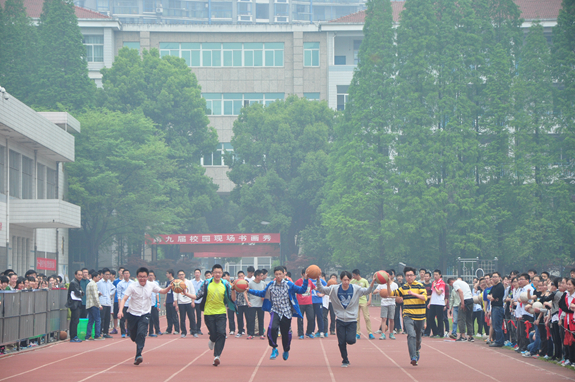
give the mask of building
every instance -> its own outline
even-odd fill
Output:
[[[1,87],[0,92],[0,269],[12,268],[21,276],[29,269],[35,269],[50,274],[68,275],[68,229],[81,227],[81,208],[66,201],[66,180],[62,163],[74,161],[75,152],[73,132],[80,133],[80,123],[67,113],[57,112],[38,113],[7,93]]]

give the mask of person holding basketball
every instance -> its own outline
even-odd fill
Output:
[[[286,275],[282,266],[274,267],[274,273],[275,279],[267,284],[263,290],[249,289],[247,293],[264,298],[262,310],[270,312],[270,321],[267,333],[270,346],[273,348],[270,358],[272,360],[276,359],[278,355],[277,345],[278,331],[281,332],[282,343],[283,347],[283,359],[287,361],[289,354],[292,339],[291,324],[292,317],[302,318],[297,299],[295,294],[302,294],[306,293],[308,285],[308,278],[307,273],[303,275],[303,282],[301,286],[297,286],[293,282],[285,280]]]
[[[350,363],[348,358],[347,345],[352,345],[356,343],[356,336],[360,303],[360,297],[369,295],[373,292],[376,279],[375,274],[372,281],[366,289],[357,284],[351,284],[352,274],[347,271],[342,271],[340,275],[341,284],[325,286],[318,279],[317,286],[317,291],[330,297],[336,317],[336,332],[338,344],[343,361],[341,367],[348,367]]]
[[[156,283],[148,281],[149,271],[144,267],[140,267],[137,271],[137,282],[131,283],[125,291],[123,297],[119,303],[118,319],[122,319],[124,314],[123,309],[126,302],[130,297],[130,304],[126,311],[126,315],[128,330],[131,340],[137,344],[134,364],[139,366],[143,361],[142,353],[145,343],[145,339],[148,331],[151,314],[151,300],[152,294],[156,293],[167,294],[171,289],[171,285],[163,289]],[[190,298],[196,298],[192,294]]]

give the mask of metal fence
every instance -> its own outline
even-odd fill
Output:
[[[65,306],[67,299],[67,289],[52,289],[50,290],[18,291],[0,291],[0,345],[16,343],[34,338],[38,338],[43,337],[56,332],[68,330],[68,310]]]

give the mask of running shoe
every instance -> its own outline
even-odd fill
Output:
[[[350,363],[348,362],[343,361],[341,366],[342,368],[346,368],[350,366]]]
[[[126,336],[127,335],[123,334],[122,333],[121,338],[126,338]]]
[[[112,334],[118,334],[117,330],[115,328],[109,333]]]
[[[233,335],[236,333],[234,331],[230,331],[229,335]]]
[[[315,338],[315,336],[312,332],[311,334],[307,335],[306,336],[311,339]]]
[[[266,338],[263,334],[262,336],[261,334],[260,339],[265,340]]]
[[[108,334],[104,334],[103,337],[104,338],[109,339],[114,338],[112,336]]]
[[[326,337],[328,337],[328,333],[326,332],[324,335],[324,337],[328,338]]]
[[[382,333],[379,339],[380,340],[386,340],[386,336],[385,333]]]
[[[375,336],[373,334],[369,334],[369,339],[373,339],[371,340],[375,339]]]
[[[334,335],[335,336],[336,335],[335,331],[333,331],[329,333],[331,334],[329,335]]]
[[[195,338],[198,338],[199,337],[197,333],[193,334],[194,339]]]
[[[250,336],[247,337],[248,340],[250,340],[254,338],[254,337],[250,335]]]
[[[155,334],[151,334],[148,336],[153,337],[157,337],[157,335]]]
[[[98,341],[99,340],[104,340],[104,338],[100,336],[98,337],[94,337],[94,340]]]
[[[382,332],[380,329],[375,332],[377,334],[382,334]]]
[[[177,335],[179,334],[179,331],[173,331],[175,332],[172,334]]]
[[[319,336],[320,338],[324,338],[324,336],[325,338],[324,333],[320,333]]]
[[[458,337],[460,338],[456,339],[456,342],[463,342],[468,341],[463,337]]]
[[[418,351],[420,350],[416,351],[416,358],[418,362],[420,358],[420,351]]]
[[[278,354],[278,352],[277,348],[274,348],[272,351],[270,358],[270,360],[275,360],[277,358]]]
[[[302,335],[298,337],[301,341],[302,340],[304,339],[304,336]]]
[[[213,365],[217,367],[218,366],[220,365],[220,358],[221,357],[217,356],[214,358]]]
[[[181,338],[185,338],[187,335],[188,334],[181,334]]]
[[[213,350],[214,348],[214,342],[210,340],[209,340],[208,344],[209,350]]]
[[[359,334],[356,334],[356,339],[360,339],[361,338]]]
[[[282,357],[285,360],[283,361],[287,361],[289,357],[289,353],[288,351],[284,351]]]
[[[414,357],[411,359],[411,363],[413,366],[417,366],[418,363],[417,358],[418,357]]]
[[[82,341],[77,337],[76,337],[72,339],[71,338],[70,342],[77,343],[81,343]]]
[[[85,341],[92,341],[95,339],[93,338],[90,336],[91,337],[87,337],[86,336]]]
[[[474,342],[474,339],[471,335],[468,339],[469,342]]]
[[[136,365],[138,365],[142,363],[143,362],[143,358],[142,356],[138,356],[135,358],[134,365],[138,366]]]
[[[391,333],[390,332],[389,337],[391,340],[395,340],[396,339],[393,333]]]
[[[453,339],[457,339],[457,338],[456,334],[452,333],[448,336]]]
[[[238,338],[240,338],[242,335],[242,333],[237,333],[235,337]]]

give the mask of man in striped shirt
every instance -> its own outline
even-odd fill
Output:
[[[387,285],[388,296],[399,297],[403,297],[403,312],[404,324],[407,335],[409,353],[412,365],[417,366],[420,355],[420,351],[422,338],[422,333],[425,325],[427,292],[424,286],[419,282],[415,281],[416,275],[416,270],[411,267],[405,267],[404,271],[406,283],[398,289],[392,291],[390,287],[391,278]]]

